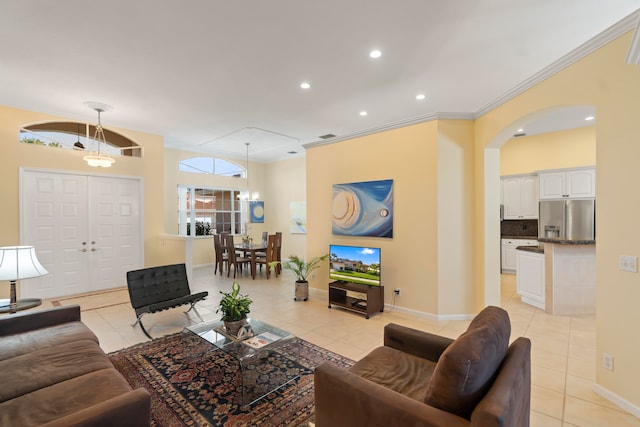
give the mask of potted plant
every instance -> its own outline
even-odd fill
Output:
[[[300,300],[307,301],[308,297],[308,277],[310,273],[319,268],[321,263],[329,257],[329,253],[325,255],[311,258],[309,261],[301,260],[297,255],[290,255],[288,260],[283,262],[279,261],[274,261],[269,264],[270,268],[276,268],[279,263],[283,268],[291,271],[296,275],[295,292],[294,300]]]
[[[238,331],[246,322],[247,315],[250,311],[250,305],[253,301],[246,295],[240,294],[240,286],[238,282],[234,282],[232,286],[232,291],[227,293],[228,292],[219,291],[223,296],[215,313],[222,312],[222,321],[224,322],[227,333],[237,336]]]

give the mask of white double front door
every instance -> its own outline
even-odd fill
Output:
[[[50,274],[42,277],[22,280],[20,297],[52,298],[107,289],[126,285],[126,272],[143,267],[143,232],[141,210],[141,179],[28,170],[21,170],[21,244],[35,246],[39,260]]]

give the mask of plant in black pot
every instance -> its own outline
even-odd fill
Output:
[[[310,273],[319,268],[321,263],[329,257],[329,253],[325,255],[311,258],[308,262],[295,255],[290,255],[288,261],[274,261],[269,264],[270,268],[274,268],[279,264],[281,264],[282,268],[293,272],[296,276],[295,291],[295,295],[294,300],[302,300],[307,301],[308,297],[308,277]]]
[[[222,312],[222,321],[224,322],[227,333],[231,335],[237,336],[239,329],[246,324],[246,319],[247,315],[250,311],[250,305],[253,301],[246,295],[240,294],[240,283],[234,282],[232,286],[232,291],[227,293],[228,292],[219,291],[224,296],[220,301],[219,306],[215,313]]]

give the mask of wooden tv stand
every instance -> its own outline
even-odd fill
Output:
[[[384,308],[384,286],[373,286],[337,281],[329,283],[329,302],[328,307],[332,309],[332,304],[358,313],[364,314],[367,320],[371,314],[377,312],[383,312]],[[347,295],[347,291],[357,292],[366,295],[366,299],[355,298]]]

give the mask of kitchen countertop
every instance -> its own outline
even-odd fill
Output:
[[[568,240],[556,238],[539,238],[538,240],[539,242],[556,244],[563,245],[595,245],[595,240]]]
[[[539,254],[544,254],[544,248],[540,246],[520,246],[516,247],[516,250],[531,252]]]
[[[510,239],[529,240],[536,240],[539,238],[536,236],[525,236],[507,235],[503,235],[502,234],[501,239]]]

